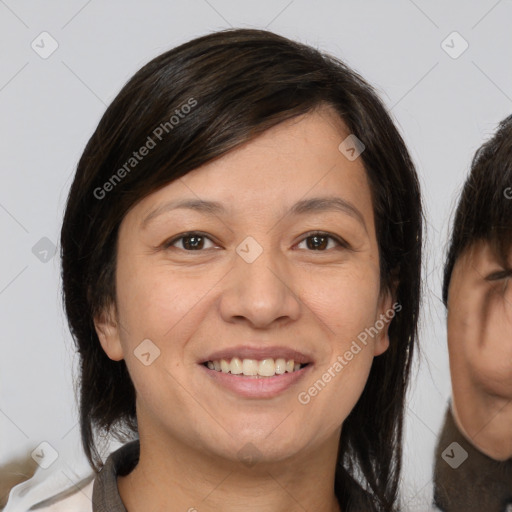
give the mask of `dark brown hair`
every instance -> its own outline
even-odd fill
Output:
[[[447,306],[449,286],[454,265],[458,258],[477,241],[487,241],[504,269],[509,269],[508,254],[512,245],[512,115],[501,121],[494,135],[477,150],[472,160],[470,173],[464,184],[456,210],[451,237],[444,268],[444,275],[442,296],[444,305]]]
[[[115,301],[116,244],[119,225],[128,211],[142,198],[281,122],[309,112],[322,105],[332,106],[348,128],[365,146],[362,157],[371,188],[380,258],[382,289],[393,289],[395,301],[401,306],[389,326],[390,348],[375,360],[362,396],[344,423],[340,441],[335,490],[345,511],[361,505],[366,510],[395,511],[401,465],[404,401],[416,339],[420,294],[422,234],[422,211],[417,175],[405,144],[380,99],[370,85],[338,59],[313,48],[267,31],[250,29],[228,29],[194,39],[151,60],[132,77],[108,107],[82,154],[69,194],[61,234],[62,278],[65,310],[80,357],[80,419],[83,447],[92,467],[98,470],[103,464],[96,445],[97,435],[137,434],[134,388],[124,361],[114,361],[105,356],[96,334],[92,319]],[[145,144],[158,126],[168,128],[164,138],[141,161],[131,162],[132,153]],[[195,101],[192,111],[175,123],[170,118]]]

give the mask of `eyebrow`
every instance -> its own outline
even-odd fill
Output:
[[[302,215],[310,213],[317,213],[333,211],[338,211],[347,214],[360,222],[367,232],[367,228],[364,218],[360,211],[350,202],[340,197],[317,197],[301,200],[294,204],[286,214],[291,215]],[[197,199],[187,199],[166,202],[150,212],[143,220],[140,225],[144,230],[150,221],[164,213],[177,209],[190,209],[208,215],[225,215],[227,212],[225,207],[220,202]]]

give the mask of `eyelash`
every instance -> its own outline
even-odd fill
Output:
[[[338,248],[351,249],[350,245],[344,240],[342,238],[323,231],[313,231],[305,234],[299,243],[301,243],[309,238],[316,236],[333,240],[338,244]],[[202,232],[198,231],[192,231],[183,233],[166,241],[162,244],[162,249],[169,249],[177,242],[183,239],[195,236],[206,238],[213,242],[209,236]],[[195,250],[190,250],[178,248],[179,249],[186,252],[204,252],[204,249]],[[328,248],[323,250],[311,250],[308,252],[327,252]]]

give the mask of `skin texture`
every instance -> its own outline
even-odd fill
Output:
[[[512,291],[511,278],[501,275],[505,269],[499,264],[487,243],[478,242],[462,254],[455,264],[450,283],[448,299],[448,339],[453,395],[452,405],[456,422],[464,435],[481,451],[496,460],[505,460],[512,457]]]
[[[103,348],[111,360],[125,359],[137,393],[137,412],[141,449],[140,464],[127,476],[118,478],[120,494],[129,511],[156,510],[183,511],[195,508],[200,512],[245,510],[290,511],[339,511],[334,491],[334,473],[341,426],[363,391],[374,357],[388,349],[387,323],[306,406],[298,402],[298,393],[306,390],[349,349],[356,337],[393,307],[392,294],[380,290],[379,256],[370,190],[361,158],[351,162],[337,148],[349,133],[334,112],[325,108],[282,123],[220,158],[201,167],[145,198],[130,210],[120,226],[116,280],[117,306],[94,322]],[[305,352],[315,359],[309,375],[276,397],[264,399],[243,398],[212,382],[198,364],[214,351],[252,342],[257,345],[281,345]],[[335,211],[288,215],[294,202],[318,196],[342,197],[360,211],[363,222],[347,212]],[[186,198],[220,201],[227,209],[226,214],[211,215],[184,209],[169,211],[155,217],[142,228],[143,219],[161,203]],[[147,367],[133,353],[143,339],[150,339],[162,353]],[[248,264],[235,250],[250,235],[264,250],[254,262]],[[207,235],[199,249],[190,249],[190,239],[177,240],[167,249],[161,245],[186,231],[199,230]],[[317,244],[308,237],[311,230],[326,231],[347,241],[349,249],[328,238]],[[257,463],[249,466],[240,461],[239,451],[250,443],[256,447]]]

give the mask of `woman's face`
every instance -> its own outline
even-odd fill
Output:
[[[363,392],[373,359],[388,348],[387,327],[393,314],[390,294],[380,294],[379,256],[370,190],[361,158],[349,159],[337,148],[349,134],[332,110],[325,109],[282,123],[218,159],[200,167],[142,200],[124,217],[119,233],[116,276],[117,310],[95,323],[104,350],[114,361],[124,358],[137,393],[137,414],[140,437],[170,441],[223,459],[259,458],[275,462],[299,453],[306,454],[338,440],[341,426]]]

